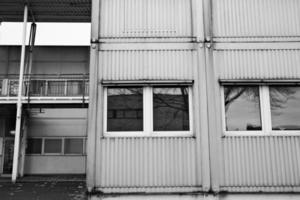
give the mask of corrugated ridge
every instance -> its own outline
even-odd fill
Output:
[[[262,37],[285,36],[300,36],[300,1],[296,0],[220,0],[213,0],[213,28],[215,37]]]
[[[102,0],[101,3],[100,17],[101,21],[100,28],[100,37],[109,37],[107,38],[116,37],[190,37],[192,28],[191,11],[191,1],[185,0]]]
[[[285,187],[300,186],[300,138],[296,136],[287,137],[285,136],[278,136],[274,137],[270,136],[264,136],[260,137],[227,137],[222,140],[222,152],[223,160],[220,174],[224,174],[221,186],[240,187]]]
[[[113,51],[100,51],[100,64],[103,69],[102,78],[105,80],[139,80],[143,79],[164,80],[179,79],[177,80],[188,79],[192,79],[194,76],[193,71],[193,67],[197,64],[194,63],[196,52],[192,50],[129,50],[120,51],[117,50]]]
[[[300,78],[300,50],[297,49],[293,50],[218,50],[214,51],[214,64],[218,72],[218,77],[222,79],[293,79]]]
[[[195,186],[196,182],[195,145],[195,138],[147,138],[107,138],[101,140],[101,155],[101,183],[100,187],[168,187],[166,186],[173,187]]]

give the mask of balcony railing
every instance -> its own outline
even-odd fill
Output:
[[[82,97],[88,96],[89,92],[89,86],[88,75],[77,75],[73,74],[71,75],[25,75],[24,78],[23,96],[32,97],[77,97],[84,96]],[[0,75],[0,97],[16,97],[18,94],[18,90],[19,82],[17,76],[3,77],[3,79]]]

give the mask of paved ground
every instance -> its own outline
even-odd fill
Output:
[[[8,182],[0,182],[0,199],[3,200],[86,200],[88,199],[85,193],[86,189],[84,181],[57,181],[53,181],[25,182],[20,182],[15,184]]]

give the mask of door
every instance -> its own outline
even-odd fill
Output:
[[[13,161],[14,142],[14,139],[12,138],[5,138],[4,141],[4,151],[3,168],[3,174],[10,174],[12,173]]]

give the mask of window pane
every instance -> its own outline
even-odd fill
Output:
[[[189,106],[188,91],[188,87],[166,87],[162,88],[153,88],[153,121],[154,125],[153,130],[156,131],[186,131],[190,129],[189,124]]]
[[[107,121],[107,131],[143,131],[143,115],[139,114],[139,113],[143,112],[143,88],[107,88],[107,114],[108,112]]]
[[[226,131],[243,131],[262,130],[261,125],[260,107],[259,96],[259,87],[244,87],[230,86],[226,86],[224,89],[225,112],[226,122]]]
[[[300,130],[300,87],[289,87],[287,86],[283,87],[273,86],[271,87],[270,88],[270,96],[271,112],[272,126],[272,130]]]
[[[60,139],[45,139],[44,149],[44,153],[61,153],[62,151],[62,140]]]
[[[64,153],[67,154],[83,154],[83,139],[65,139]]]
[[[27,144],[26,153],[29,154],[40,154],[42,153],[41,149],[42,151],[42,139],[29,139],[27,140]]]

